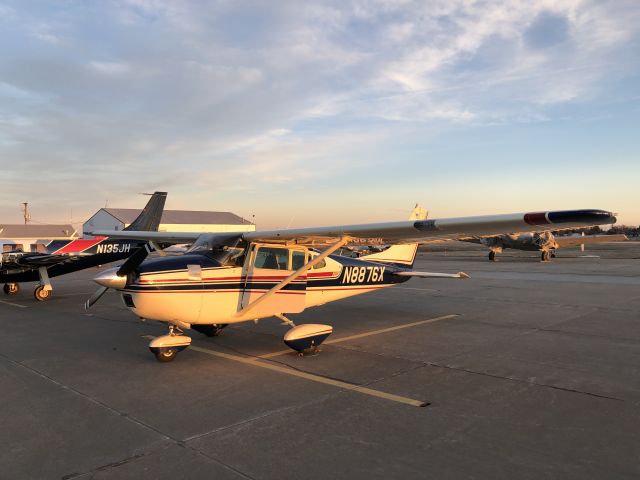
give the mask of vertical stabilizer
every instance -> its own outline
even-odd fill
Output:
[[[412,267],[417,253],[418,243],[413,244],[399,245],[394,245],[381,252],[369,255],[361,256],[360,259],[373,261],[383,263],[390,263],[399,265],[405,267]],[[409,220],[426,220],[429,212],[421,206],[417,204],[409,217]]]
[[[155,192],[151,197],[139,216],[127,227],[123,230],[130,231],[158,231],[166,199],[167,192]]]

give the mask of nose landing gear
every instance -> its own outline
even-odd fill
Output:
[[[150,351],[154,354],[157,360],[164,363],[172,361],[177,355],[181,351],[187,348],[191,343],[191,338],[185,335],[183,331],[178,327],[174,325],[169,325],[169,334],[155,338],[150,342],[149,347]]]

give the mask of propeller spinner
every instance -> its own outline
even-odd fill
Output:
[[[134,272],[137,267],[143,262],[151,251],[151,249],[147,243],[144,246],[139,248],[127,259],[123,265],[105,270],[92,279],[100,286],[85,303],[84,308],[86,310],[92,307],[110,288],[117,289],[123,289],[127,283],[127,278],[129,274]]]

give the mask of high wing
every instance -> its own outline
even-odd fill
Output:
[[[5,266],[8,264],[14,264],[14,266],[31,268],[48,267],[57,264],[77,259],[79,255],[68,255],[46,254],[34,253],[36,254],[17,252],[15,253],[8,253],[3,255],[2,262]]]
[[[94,236],[105,236],[116,239],[134,239],[151,241],[155,241],[163,243],[191,243],[203,235],[203,232],[160,232],[132,231],[98,230],[96,231],[86,232]],[[242,232],[238,232],[233,234],[236,236],[241,235]]]
[[[574,226],[599,225],[615,223],[616,219],[613,213],[602,210],[571,210],[569,211],[558,211],[450,218],[427,220],[415,220],[368,224],[255,232],[247,232],[242,235],[243,239],[249,241],[294,241],[298,243],[312,244],[316,242],[346,237],[364,240],[373,238],[382,239],[383,243],[396,244],[422,242],[438,239],[456,239],[461,237],[550,230],[557,227],[564,228],[574,228]]]
[[[623,234],[616,234],[614,235],[602,235],[571,237],[564,237],[554,236],[555,240],[559,247],[566,247],[579,246],[583,244],[592,244],[614,242],[627,241],[628,237]]]
[[[251,242],[293,242],[300,244],[312,245],[330,242],[336,239],[348,238],[362,240],[375,239],[379,242],[390,244],[423,243],[435,240],[452,240],[467,237],[538,231],[599,225],[612,224],[616,222],[615,214],[601,209],[537,212],[424,220],[409,220],[392,222],[335,226],[248,232],[226,232],[222,234],[194,232],[145,232],[101,231],[91,232],[95,235],[103,235],[115,238],[133,238],[163,242],[183,243],[192,242],[205,235],[213,240],[227,240],[235,238]]]

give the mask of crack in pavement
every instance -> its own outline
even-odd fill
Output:
[[[62,389],[82,398],[145,429],[149,430],[161,436],[165,440],[169,441],[179,446],[188,448],[196,453],[205,457],[211,460],[225,468],[247,479],[254,480],[250,476],[242,472],[220,460],[194,447],[188,445],[183,441],[172,436],[133,416],[119,410],[87,394],[60,382],[42,372],[19,361],[15,360],[0,353],[0,357],[3,358],[11,364],[27,371],[57,386]],[[63,477],[68,479],[95,473],[101,469],[106,469],[116,467],[135,459],[135,455],[132,457],[127,457],[119,462],[114,462],[91,470],[87,472],[81,472],[68,474]]]

